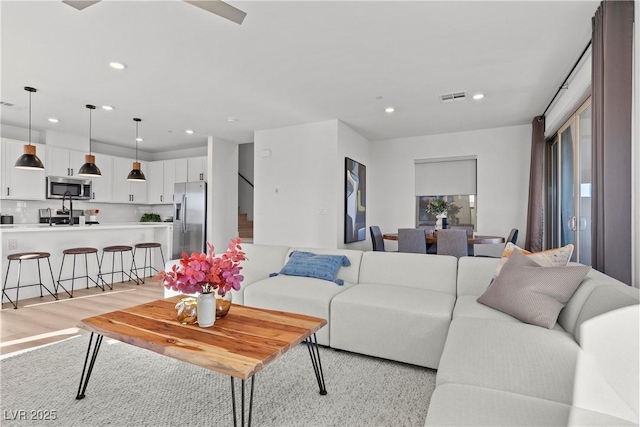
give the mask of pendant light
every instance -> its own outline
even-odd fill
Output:
[[[141,119],[137,118],[132,119],[136,122],[136,135],[135,139],[136,143],[136,159],[133,163],[133,167],[127,178],[128,181],[146,181],[145,175],[143,173],[140,169],[140,164],[138,161],[138,125]]]
[[[25,90],[29,92],[29,144],[24,146],[24,154],[20,156],[17,160],[15,164],[15,168],[21,169],[34,170],[40,170],[45,168],[41,160],[37,157],[36,152],[36,147],[31,144],[31,94],[38,91],[34,88],[30,87],[24,87],[24,91]]]
[[[95,157],[92,153],[91,146],[92,146],[91,129],[91,116],[92,112],[96,107],[93,105],[86,105],[86,108],[89,109],[89,154],[85,155],[85,162],[79,170],[78,175],[88,177],[101,177],[101,172],[95,163]]]

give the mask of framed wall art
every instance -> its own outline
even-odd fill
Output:
[[[359,241],[364,241],[366,238],[366,166],[352,159],[345,157],[345,214],[344,237],[344,243],[349,243]]]

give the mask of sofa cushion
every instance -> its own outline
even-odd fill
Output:
[[[535,262],[544,267],[553,267],[566,266],[570,261],[574,248],[573,244],[569,244],[563,247],[550,249],[533,253],[521,248],[510,242],[505,245],[500,262],[496,269],[494,276],[497,277],[500,273],[502,268],[510,256],[515,252],[520,252],[532,258]]]
[[[352,286],[352,283],[346,282],[342,287],[328,281],[320,279],[282,275],[261,280],[247,287],[244,292],[244,305],[296,313],[319,317],[327,320],[329,324],[321,329],[316,333],[319,345],[329,345],[330,309],[330,304],[333,297]]]
[[[554,326],[561,310],[575,291],[590,268],[589,266],[555,267],[543,267],[530,258],[519,252],[515,251],[504,265],[500,274],[477,301],[481,303],[511,315],[524,322],[550,329]]]
[[[456,299],[456,303],[454,309],[453,318],[461,317],[468,318],[473,318],[497,320],[521,323],[520,321],[514,317],[485,305],[477,302],[477,298],[474,296],[461,296]],[[566,332],[558,322],[554,325],[553,329],[562,332]]]
[[[595,411],[587,410],[565,404],[504,391],[496,390],[461,384],[444,384],[437,387],[431,398],[427,415],[425,426],[581,426],[631,426],[636,424],[629,421]]]
[[[311,252],[299,251],[294,251],[289,255],[289,259],[279,273],[273,273],[269,276],[274,276],[280,274],[292,276],[308,277],[331,281],[341,286],[345,283],[343,280],[336,277],[341,266],[347,267],[351,265],[348,257],[344,255],[319,255]]]
[[[610,414],[639,423],[640,406],[639,385],[640,372],[638,356],[640,349],[640,306],[635,304],[593,317],[581,324],[581,345],[583,352],[578,364],[574,401],[574,405]]]
[[[515,322],[520,322],[519,320],[512,316],[478,302],[476,296],[459,296],[456,300],[453,316],[454,319],[458,317],[488,319]]]
[[[455,299],[454,295],[417,288],[375,284],[358,284],[335,296],[331,303],[331,347],[437,369],[444,345]]]
[[[245,260],[240,263],[243,268],[243,275],[248,269],[256,273],[251,277],[267,278],[273,271],[279,271],[285,265],[290,247],[286,246],[267,245],[249,244],[243,243],[242,248],[245,253]],[[245,278],[245,283],[247,283]]]
[[[478,296],[485,292],[493,277],[496,269],[501,260],[500,258],[472,257],[461,257],[458,262],[457,295],[459,296],[463,295]]]
[[[376,252],[369,251],[363,254],[360,269],[360,274],[358,283],[392,285],[430,290],[449,294],[455,296],[456,292],[457,261],[455,257],[439,255],[429,255],[406,253]]]
[[[451,383],[466,384],[506,391],[568,404],[572,402],[576,361],[580,348],[570,335],[563,331],[550,330],[527,324],[495,320],[457,317],[451,323],[437,377],[437,384]]]
[[[609,284],[603,284],[595,287],[585,301],[576,320],[574,333],[576,341],[581,344],[581,326],[583,322],[600,315],[620,308],[632,305],[638,305],[640,298],[640,289],[631,287],[626,285],[616,285],[614,282]]]

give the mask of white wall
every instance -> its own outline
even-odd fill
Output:
[[[208,213],[207,222],[207,241],[213,244],[217,255],[225,251],[231,239],[238,237],[237,209],[238,203],[237,175],[238,171],[238,144],[217,138],[208,137],[208,156],[209,160],[207,168],[208,183],[207,190],[207,209]]]
[[[254,163],[255,184],[254,193],[254,243],[263,244],[336,248],[337,201],[335,188],[337,165],[340,161],[337,157],[338,131],[338,120],[329,121],[255,132],[254,145],[255,152]]]
[[[5,124],[0,124],[0,135],[2,138],[6,138],[28,142],[29,138],[29,132],[28,128],[17,127]],[[39,131],[31,129],[31,143],[44,143],[44,133],[41,134]]]
[[[344,158],[348,157],[366,166],[367,198],[369,193],[369,178],[375,171],[370,167],[369,141],[342,122],[338,122],[338,152],[334,175],[336,177],[335,188],[336,201],[337,205],[336,210],[338,212],[336,226],[337,235],[336,238],[338,248],[344,248],[364,250],[371,250],[370,234],[367,229],[366,240],[347,244],[344,243],[345,194],[345,163]],[[369,207],[367,202],[366,210],[367,218],[367,228],[369,223]]]
[[[632,141],[632,207],[633,211],[632,216],[632,284],[636,287],[640,287],[640,117],[640,9],[640,1],[636,0],[634,6],[635,6],[634,66],[633,82],[634,94],[632,117],[633,122]]]
[[[167,151],[155,153],[150,153],[150,161],[169,160],[174,159],[194,157],[198,157],[207,156],[207,145],[202,147],[188,148],[184,148],[177,150]]]
[[[525,237],[528,197],[531,133],[531,125],[518,126],[436,135],[375,141],[370,144],[370,164],[368,176],[368,190],[367,221],[369,225],[378,225],[383,232],[395,232],[398,228],[415,227],[414,160],[477,155],[477,234],[507,236],[512,227],[520,229],[519,244],[523,244]],[[500,255],[502,245],[476,245],[476,254]],[[395,245],[384,243],[392,250]]]

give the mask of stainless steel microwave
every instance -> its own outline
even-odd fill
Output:
[[[68,191],[72,199],[77,200],[90,200],[92,193],[92,182],[88,179],[83,179],[64,177],[49,176],[46,178],[47,188],[47,199],[62,199]]]

